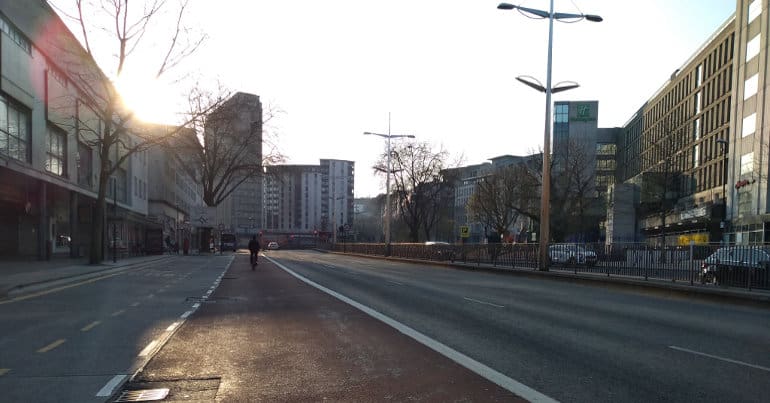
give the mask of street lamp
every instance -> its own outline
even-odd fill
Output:
[[[722,197],[723,215],[722,219],[720,223],[720,227],[722,231],[722,239],[724,242],[724,235],[726,228],[727,207],[726,202],[727,202],[726,193],[727,171],[727,163],[728,141],[724,139],[716,139],[716,143],[720,144],[722,149],[723,160],[724,168],[722,191]]]
[[[415,135],[394,135],[390,133],[390,123],[389,121],[388,130],[388,134],[384,134],[369,132],[364,132],[363,135],[373,135],[382,137],[387,139],[387,161],[386,184],[386,200],[385,213],[386,217],[385,226],[385,241],[387,250],[389,251],[391,234],[390,233],[390,185],[391,163],[391,139],[396,138],[415,138]]]
[[[534,9],[506,3],[500,3],[497,8],[503,10],[511,10],[516,9],[523,14],[549,19],[549,26],[546,85],[545,86],[527,76],[519,76],[517,80],[533,88],[546,94],[546,103],[542,174],[543,178],[541,201],[540,239],[539,244],[540,270],[548,270],[547,244],[550,237],[549,231],[550,219],[549,203],[550,199],[550,161],[551,119],[551,94],[578,87],[577,83],[571,82],[560,83],[552,87],[552,55],[553,21],[569,19],[578,21],[583,19],[594,22],[600,22],[604,19],[600,16],[587,14],[553,13],[553,0],[550,0],[550,7],[549,11]]]

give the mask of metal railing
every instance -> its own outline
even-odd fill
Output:
[[[548,266],[551,271],[653,280],[724,287],[770,290],[770,245],[724,245],[716,244],[660,247],[639,243],[594,244],[587,243],[549,244],[548,253],[549,259]],[[537,270],[539,266],[538,244],[446,244],[396,243],[390,244],[390,251],[384,243],[338,243],[329,247],[332,251],[444,262],[453,262],[502,269],[525,269]]]

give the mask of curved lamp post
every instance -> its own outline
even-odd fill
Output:
[[[387,250],[389,251],[391,234],[390,233],[390,223],[391,219],[390,214],[390,176],[392,168],[391,167],[391,139],[396,138],[415,138],[415,135],[398,135],[390,134],[390,123],[388,129],[388,134],[383,134],[371,132],[364,132],[363,135],[375,135],[387,139],[387,161],[386,184],[386,200],[385,213],[386,217],[385,224],[385,241]]]
[[[550,151],[551,129],[551,94],[579,87],[577,83],[571,82],[560,83],[552,87],[552,54],[553,20],[573,20],[578,21],[583,19],[594,22],[600,22],[604,19],[597,15],[586,14],[554,13],[553,8],[553,0],[550,0],[550,7],[549,11],[534,9],[506,3],[500,3],[497,8],[503,10],[517,10],[526,16],[533,16],[549,20],[549,30],[547,54],[547,73],[545,86],[528,76],[519,76],[517,80],[533,88],[546,94],[546,105],[543,156],[543,179],[541,201],[540,234],[539,245],[539,264],[540,270],[548,270],[548,262],[547,247],[550,236],[550,213],[549,209],[550,193]]]

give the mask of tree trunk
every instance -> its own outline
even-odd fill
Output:
[[[89,264],[98,264],[103,260],[104,244],[104,229],[106,206],[106,193],[109,177],[107,174],[109,161],[102,161],[99,179],[98,192],[94,210],[93,209],[89,255]]]

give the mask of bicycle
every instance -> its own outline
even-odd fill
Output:
[[[250,255],[250,262],[252,270],[253,272],[258,264],[258,252],[251,252]]]

